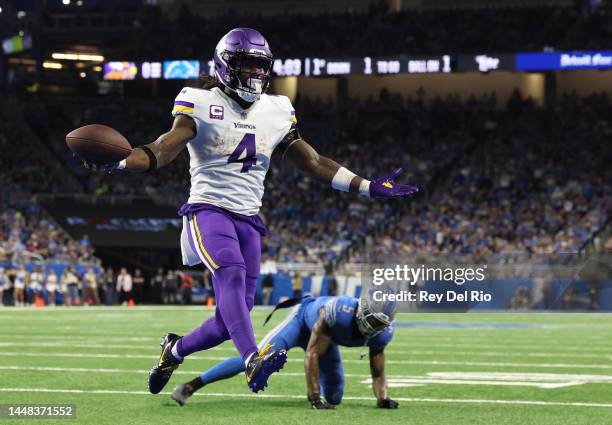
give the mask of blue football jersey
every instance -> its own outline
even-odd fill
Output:
[[[368,347],[380,349],[385,347],[391,340],[393,336],[393,330],[392,326],[387,327],[381,332],[375,336],[367,340],[359,331],[355,322],[355,315],[359,301],[355,298],[347,296],[333,297],[326,296],[324,297],[308,297],[303,300],[301,311],[303,318],[304,324],[310,331],[318,320],[321,309],[325,310],[325,320],[331,331],[332,341],[340,346],[354,347],[367,345]]]

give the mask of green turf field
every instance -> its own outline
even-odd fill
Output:
[[[360,349],[342,349],[346,377],[345,399],[337,411],[310,411],[305,398],[305,380],[303,374],[303,353],[300,349],[290,350],[288,363],[282,371],[271,378],[269,388],[258,396],[248,391],[242,376],[207,386],[184,407],[178,406],[167,396],[174,384],[192,379],[198,372],[235,353],[230,341],[211,351],[195,354],[175,373],[164,393],[154,396],[147,393],[147,372],[159,355],[158,341],[165,331],[187,332],[212,313],[208,309],[195,307],[77,308],[47,308],[41,309],[0,308],[0,404],[18,403],[41,404],[67,403],[77,405],[77,418],[73,420],[16,420],[0,419],[0,423],[139,424],[300,424],[323,423],[346,424],[384,423],[419,424],[611,424],[612,417],[612,315],[594,314],[522,314],[512,313],[448,314],[400,314],[394,339],[387,350],[387,373],[390,383],[390,395],[402,404],[398,411],[377,410],[367,381],[369,370],[367,359],[359,360]],[[253,315],[258,340],[267,332],[260,324],[269,310],[254,310]],[[270,329],[283,318],[283,311],[275,313]]]

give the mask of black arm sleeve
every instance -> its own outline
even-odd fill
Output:
[[[289,130],[282,140],[277,146],[283,158],[284,158],[290,146],[296,141],[302,138],[298,128],[294,122]]]

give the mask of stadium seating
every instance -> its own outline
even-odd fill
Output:
[[[496,253],[541,254],[578,252],[610,218],[611,187],[610,152],[605,147],[610,128],[605,119],[611,106],[607,95],[594,95],[581,101],[576,96],[564,96],[556,110],[535,108],[531,102],[514,97],[495,120],[480,122],[490,129],[488,135],[479,139],[477,145],[446,171],[444,181],[426,202],[410,213],[403,213],[386,222],[385,228],[371,247],[381,256],[392,252],[407,256],[417,253],[440,254],[444,253],[471,254],[487,258]],[[365,250],[353,252],[352,261],[365,261]]]
[[[268,36],[270,44],[278,57],[288,58],[310,56],[352,56],[396,54],[427,54],[498,52],[524,50],[540,50],[546,46],[561,47],[566,33],[578,19],[577,12],[572,8],[541,7],[525,9],[508,9],[500,13],[499,9],[402,11],[389,13],[385,6],[370,8],[369,12],[310,15],[290,14],[282,18],[234,14],[212,18],[193,16],[186,7],[173,19],[168,18],[159,8],[153,7],[143,9],[138,19],[140,31],[134,42],[125,46],[126,57],[139,57],[151,59],[162,59],[168,57],[199,57],[211,55],[218,37],[230,28],[240,26],[255,27]],[[169,38],[169,34],[181,35]]]
[[[292,166],[275,157],[267,180],[262,213],[270,230],[263,250],[278,262],[307,262],[325,264],[339,260],[364,261],[373,249],[379,253],[400,252],[408,255],[415,252],[472,254],[577,252],[609,218],[610,186],[609,154],[603,149],[604,139],[611,129],[606,120],[612,106],[606,95],[595,95],[583,100],[570,95],[560,99],[557,109],[541,109],[515,95],[506,105],[497,105],[494,95],[462,102],[457,98],[438,99],[427,106],[420,98],[406,99],[382,91],[379,98],[362,101],[348,98],[344,109],[321,101],[296,101],[296,107],[304,135],[321,153],[337,159],[351,169],[371,178],[381,175],[400,165],[406,169],[403,181],[420,185],[424,192],[413,202],[378,202],[334,191],[300,175]],[[45,119],[30,120],[30,124],[76,174],[83,184],[83,191],[104,194],[131,194],[152,196],[176,206],[185,201],[189,184],[186,153],[162,172],[144,177],[131,175],[89,175],[66,151],[62,138],[65,128],[101,120],[121,130],[136,144],[148,143],[169,126],[171,119],[163,101],[154,107],[138,102],[128,105],[103,104],[83,110],[75,106],[55,105],[51,109],[30,103],[28,116]],[[336,114],[322,114],[330,109]]]

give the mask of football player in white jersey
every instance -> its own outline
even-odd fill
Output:
[[[280,369],[286,361],[286,351],[267,346],[258,352],[249,313],[254,303],[255,288],[260,266],[261,236],[265,235],[265,226],[258,215],[264,188],[264,180],[275,148],[302,172],[342,191],[358,193],[366,197],[383,198],[410,196],[419,190],[413,186],[403,186],[393,182],[402,170],[398,169],[387,176],[370,181],[358,176],[331,159],[318,154],[300,135],[294,110],[288,97],[266,94],[270,81],[273,57],[267,42],[259,32],[244,27],[230,30],[219,42],[214,53],[215,76],[205,81],[202,88],[184,88],[176,98],[172,112],[174,120],[171,130],[149,144],[135,148],[127,158],[119,163],[102,165],[86,164],[90,168],[101,171],[120,169],[138,172],[153,171],[171,162],[186,146],[190,156],[191,189],[188,202],[179,211],[184,221],[181,243],[184,263],[190,265],[202,263],[212,272],[217,305],[215,315],[183,337],[171,333],[164,335],[161,342],[162,352],[158,362],[151,370],[148,381],[150,393],[159,393],[186,356],[218,345],[231,337],[245,364],[247,384],[255,393],[264,388],[270,375]]]

